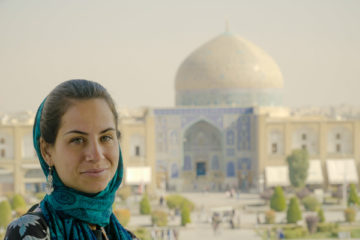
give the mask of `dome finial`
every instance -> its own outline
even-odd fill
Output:
[[[225,21],[225,32],[228,33],[230,32],[229,27],[229,22],[227,18]]]

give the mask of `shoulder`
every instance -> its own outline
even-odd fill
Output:
[[[21,240],[22,239],[29,239],[29,237],[39,238],[46,240],[49,235],[49,230],[40,210],[40,208],[32,207],[29,212],[17,219],[10,223],[7,228],[6,234],[4,240],[17,239]]]

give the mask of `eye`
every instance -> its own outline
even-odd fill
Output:
[[[75,137],[71,139],[70,142],[73,143],[77,144],[81,144],[85,142],[84,138],[80,137]]]
[[[100,142],[107,142],[112,140],[113,138],[113,137],[109,135],[104,135],[106,136],[101,136],[100,140],[102,141]]]

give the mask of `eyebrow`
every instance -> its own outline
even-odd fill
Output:
[[[74,134],[88,135],[88,133],[78,130],[72,130],[67,132],[63,135],[73,134],[76,133]],[[113,128],[112,127],[108,128],[100,132],[100,134],[102,134],[109,131],[117,131]]]

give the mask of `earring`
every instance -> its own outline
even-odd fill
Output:
[[[46,192],[48,195],[52,195],[51,194],[53,191],[54,190],[53,185],[52,167],[50,165],[49,168],[49,172],[47,177],[46,188]]]

